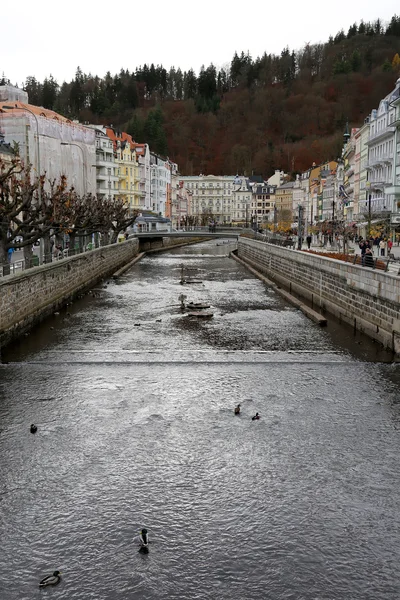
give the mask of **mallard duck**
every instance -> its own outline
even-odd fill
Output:
[[[61,575],[60,571],[56,570],[57,571],[54,571],[52,575],[49,575],[42,579],[40,583],[39,582],[39,587],[45,587],[51,585],[56,585],[60,582],[61,578],[60,575]]]
[[[30,428],[30,432],[32,433],[36,433],[37,431],[37,426],[35,424],[31,424]]]

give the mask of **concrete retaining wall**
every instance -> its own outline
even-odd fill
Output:
[[[276,246],[259,241],[240,238],[238,244],[238,256],[256,269],[287,289],[309,300],[313,305],[332,314],[378,341],[400,355],[400,278],[393,275],[337,260]]]
[[[133,260],[139,253],[139,242],[136,237],[124,242],[107,246],[82,254],[21,272],[21,274],[0,279],[0,347],[8,343],[51,314],[79,293],[90,288],[102,279],[111,275],[116,271]],[[184,238],[160,238],[154,243],[149,242],[148,250],[157,251],[166,250],[171,247],[204,241],[204,237],[195,240]]]
[[[21,272],[19,275],[4,278],[0,280],[0,344],[4,345],[28,329],[61,306],[79,292],[89,288],[101,279],[108,276],[124,264],[130,261],[138,252],[138,242],[136,238],[122,243],[107,246],[82,254]]]

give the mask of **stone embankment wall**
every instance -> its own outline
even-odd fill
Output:
[[[61,306],[76,294],[89,288],[104,277],[108,276],[125,263],[133,259],[138,252],[138,242],[136,238],[122,243],[106,246],[98,249],[24,271],[21,274],[0,279],[0,343],[4,344],[16,337],[49,314]]]
[[[88,289],[104,278],[109,276],[116,271],[133,260],[139,254],[139,243],[137,238],[124,242],[107,246],[82,254],[21,272],[21,274],[0,279],[0,346],[6,344],[26,331],[49,315],[78,294]],[[185,245],[194,241],[183,238],[177,238],[169,239],[163,238],[157,250],[164,250],[172,246]]]
[[[368,335],[400,355],[400,277],[383,272],[341,261],[281,247],[250,239],[240,238],[238,244],[238,256],[257,270],[288,290],[309,300],[312,305],[330,313]]]

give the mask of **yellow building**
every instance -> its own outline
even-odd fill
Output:
[[[275,202],[276,218],[278,229],[289,230],[293,221],[293,196],[294,182],[288,182],[276,188],[275,197]]]
[[[140,210],[139,169],[139,165],[136,153],[136,146],[131,136],[124,132],[118,132],[111,128],[106,128],[107,135],[113,141],[115,160],[118,166],[119,192],[117,197],[122,199],[129,207],[131,213]]]

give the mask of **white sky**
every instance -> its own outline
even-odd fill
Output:
[[[103,0],[71,0],[64,2],[57,0],[12,0],[2,3],[0,23],[0,74],[21,85],[30,74],[41,81],[50,74],[60,83],[72,80],[78,64],[84,72],[103,77],[108,70],[114,75],[122,68],[132,70],[145,63],[161,64],[168,70],[172,65],[186,71],[192,67],[197,74],[202,64],[208,65],[212,62],[218,67],[231,62],[234,52],[249,51],[253,59],[265,52],[279,54],[287,44],[291,49],[298,49],[308,42],[324,42],[342,28],[346,31],[353,22],[380,20],[387,23],[394,14],[400,13],[399,0],[382,0],[378,3],[370,0],[337,0],[333,3],[290,0],[285,2],[260,0],[201,0],[175,0],[171,2],[158,0],[119,0],[115,2]]]

